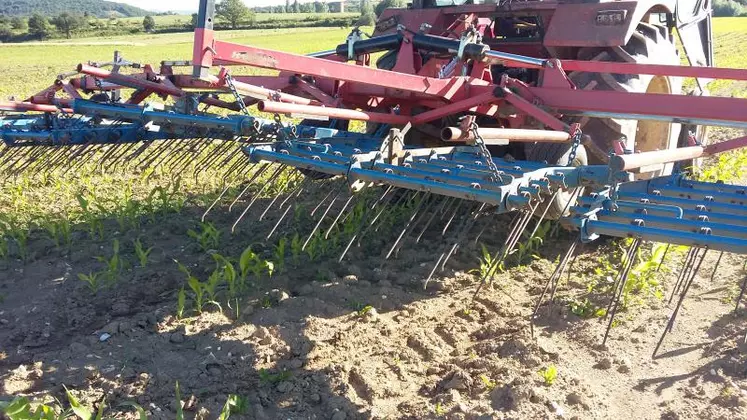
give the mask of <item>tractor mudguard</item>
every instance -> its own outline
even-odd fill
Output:
[[[559,4],[550,21],[543,43],[545,47],[609,47],[626,45],[639,23],[648,12],[652,10],[664,13],[674,13],[677,0],[643,0],[641,1],[620,1],[597,3],[577,3]]]

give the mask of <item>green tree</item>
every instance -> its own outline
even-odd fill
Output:
[[[13,17],[10,24],[12,29],[24,32],[28,30],[28,24],[26,20],[24,18],[20,17]]]
[[[290,0],[286,0],[285,3],[285,13],[291,13],[292,11],[291,7]]]
[[[329,12],[329,8],[326,2],[315,1],[313,4],[314,4],[314,8],[316,13],[327,13]]]
[[[69,13],[65,12],[53,18],[51,22],[58,30],[66,36],[66,38],[70,39],[73,32],[81,27],[83,23],[83,19],[81,16],[73,15]]]
[[[7,42],[11,40],[12,39],[13,33],[9,24],[3,24],[5,23],[1,24],[0,25],[0,42]]]
[[[293,13],[300,13],[301,11],[300,5],[298,1],[299,0],[294,0],[293,7]]]
[[[191,28],[194,29],[197,27],[198,21],[198,15],[197,13],[193,13],[191,16]]]
[[[36,13],[30,17],[28,22],[29,30],[29,34],[34,37],[42,40],[49,37],[52,33],[52,28],[47,18],[40,14]]]
[[[229,22],[232,28],[236,29],[243,20],[249,19],[251,12],[247,6],[240,0],[223,0],[222,2],[216,5],[216,15],[221,18]]]
[[[369,0],[361,0],[360,6],[361,12],[361,16],[357,23],[355,23],[359,26],[373,26],[376,22],[376,17],[374,13],[374,10]]]
[[[407,6],[407,0],[383,0],[377,4],[374,10],[376,15],[376,16],[380,16],[383,12],[385,10],[389,8],[403,8]]]
[[[154,18],[151,16],[145,16],[143,23],[144,30],[147,32],[150,32],[154,30],[156,25]]]

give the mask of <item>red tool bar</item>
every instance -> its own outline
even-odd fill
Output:
[[[716,97],[705,97],[685,95],[630,93],[610,91],[594,91],[528,87],[528,91],[539,99],[543,105],[573,114],[592,116],[612,116],[625,119],[667,119],[682,122],[699,121],[704,125],[730,125],[724,122],[743,123],[747,127],[747,100],[738,98]],[[505,98],[511,102],[511,96]]]
[[[410,117],[391,114],[371,112],[329,107],[302,105],[274,102],[267,102],[263,101],[258,104],[258,109],[264,112],[288,114],[295,114],[319,116],[337,119],[366,121],[396,125],[404,125],[410,122]]]
[[[13,111],[24,112],[28,111],[47,112],[51,112],[55,113],[58,112],[73,113],[73,109],[63,108],[59,108],[53,105],[37,104],[25,102],[0,102],[0,110],[5,111]]]
[[[629,74],[639,74],[715,79],[738,80],[747,81],[747,69],[723,68],[667,65],[594,61],[562,60],[562,70],[569,71],[591,72],[598,73]]]
[[[230,63],[283,71],[332,79],[341,81],[382,86],[397,90],[427,94],[437,96],[443,96],[447,94],[452,83],[451,79],[439,79],[395,72],[300,55],[242,45],[215,41],[216,51],[215,59]]]
[[[162,84],[141,79],[134,77],[112,72],[96,67],[84,64],[78,64],[78,73],[90,75],[99,78],[124,86],[137,89],[146,89],[157,93],[170,95],[180,97],[183,95],[183,91],[177,88],[166,86]]]
[[[507,139],[511,141],[532,142],[540,142],[561,143],[566,142],[570,139],[570,135],[566,132],[561,131],[522,129],[490,128],[477,128],[478,133],[484,140],[499,139]],[[465,132],[456,127],[445,127],[442,132],[442,139],[448,141],[471,140],[475,140],[474,131]]]
[[[308,105],[316,103],[316,102],[309,99],[281,92],[268,89],[234,80],[233,84],[238,92],[260,100],[268,100],[279,101],[302,105]],[[218,78],[213,79],[220,83]],[[222,86],[226,86],[224,81]]]
[[[747,136],[742,137],[721,142],[709,145],[705,147],[705,154],[710,155],[716,154],[733,150],[747,147]]]
[[[468,110],[481,105],[494,102],[501,100],[500,98],[497,98],[493,92],[487,92],[482,94],[428,111],[415,116],[412,121],[414,125],[420,125]]]
[[[645,167],[655,165],[699,158],[704,155],[704,148],[700,146],[693,146],[670,150],[652,151],[626,155],[615,155],[610,157],[610,167],[615,170],[620,171],[628,171]]]

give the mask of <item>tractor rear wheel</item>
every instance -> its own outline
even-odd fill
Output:
[[[583,131],[604,151],[614,150],[614,142],[623,139],[626,149],[636,152],[643,152],[674,149],[678,147],[681,125],[676,123],[648,120],[626,120],[611,118],[594,118],[584,117],[579,120]],[[676,65],[680,64],[677,50],[665,28],[641,22],[626,45],[621,47],[599,48],[580,48],[577,59],[582,60]],[[680,94],[682,90],[682,82],[680,78],[662,76],[575,72],[568,75],[579,89],[658,94]],[[667,164],[661,167],[636,175],[636,180],[671,174],[674,164]],[[602,163],[592,158],[592,164]]]

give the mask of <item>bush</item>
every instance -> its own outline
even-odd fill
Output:
[[[739,16],[745,13],[744,7],[739,3],[735,1],[731,0],[715,0],[713,7],[713,12],[714,16],[719,17],[730,17]]]
[[[357,26],[374,26],[376,23],[376,16],[372,13],[367,13],[369,14],[362,15],[356,23]]]

